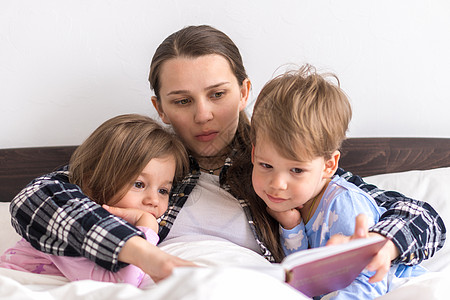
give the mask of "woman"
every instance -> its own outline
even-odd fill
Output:
[[[278,225],[267,215],[265,207],[258,206],[251,184],[251,145],[249,135],[249,122],[244,110],[248,100],[251,85],[245,71],[239,51],[233,42],[223,33],[209,26],[191,26],[174,33],[165,39],[155,52],[150,69],[150,84],[155,94],[152,101],[162,121],[170,125],[182,140],[190,152],[190,173],[179,186],[173,187],[169,209],[161,219],[159,236],[163,244],[179,241],[210,239],[224,239],[258,252],[271,261],[280,261],[282,254],[277,237],[269,227]],[[121,222],[99,206],[96,205],[65,177],[57,172],[37,179],[15,197],[11,205],[12,221],[17,231],[39,250],[58,255],[85,256],[106,268],[115,271],[128,263],[140,267],[156,280],[168,277],[174,267],[189,264],[163,252],[140,237],[138,230],[129,224]],[[387,211],[370,234],[380,234],[391,239],[368,267],[377,271],[372,280],[380,280],[388,269],[391,261],[415,264],[432,255],[443,246],[445,238],[445,228],[441,219],[429,204],[410,199],[396,192],[384,192],[364,183],[360,178],[338,169],[338,174],[357,185],[374,196],[378,205],[385,207]],[[367,236],[368,232],[363,219],[358,219],[354,237]],[[112,208],[110,212],[120,216],[127,212]]]

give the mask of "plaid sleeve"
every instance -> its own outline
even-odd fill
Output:
[[[79,187],[69,183],[67,167],[58,171],[42,176],[34,180],[13,199],[10,206],[10,211],[12,218],[12,224],[17,232],[29,242],[35,248],[46,253],[62,256],[83,256],[93,261],[104,268],[114,272],[127,265],[118,261],[118,255],[125,242],[130,238],[137,235],[146,237],[141,231],[123,220],[109,213],[82,193]]]
[[[441,218],[431,205],[423,201],[414,200],[394,191],[386,191],[378,189],[376,186],[365,183],[362,178],[358,176],[339,168],[336,174],[346,179],[370,194],[376,201],[379,206],[388,209],[381,217],[378,223],[373,226],[370,231],[379,233],[391,239],[399,249],[400,255],[393,263],[401,263],[409,265],[419,264],[423,260],[433,256],[435,252],[442,248],[445,242],[446,236],[446,229]]]

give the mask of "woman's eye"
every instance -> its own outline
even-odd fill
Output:
[[[217,99],[222,97],[224,94],[224,92],[217,92],[213,94],[212,97],[213,98]]]
[[[294,173],[299,174],[303,172],[303,169],[297,168],[293,168],[290,170]]]
[[[185,98],[186,99],[183,99],[175,101],[176,104],[179,104],[184,105],[189,103],[190,102],[189,99]]]
[[[136,181],[133,186],[136,188],[141,189],[142,189],[146,186],[145,185],[143,182],[138,181]]]

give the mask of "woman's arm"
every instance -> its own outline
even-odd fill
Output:
[[[145,272],[150,275],[153,280],[157,282],[169,276],[175,267],[189,266],[190,267],[197,266],[193,263],[166,253],[155,246],[156,244],[146,242],[141,238],[136,236],[128,239],[119,254],[119,260],[139,267]],[[154,230],[156,233],[158,227],[155,218],[150,214],[139,209],[131,208],[120,208],[111,206],[103,205],[103,207],[113,214],[122,218],[128,222],[137,226],[142,226],[151,227],[156,224]]]
[[[131,264],[123,268],[116,272],[112,272],[103,268],[98,267],[95,263],[83,257],[73,257],[49,255],[44,256],[48,257],[63,275],[71,281],[86,280],[86,279],[105,282],[126,283],[139,287],[146,274],[140,268]],[[138,228],[146,234],[146,242],[152,245],[156,245],[159,239],[158,235],[151,229],[143,227]]]
[[[353,183],[368,193],[374,198],[378,205],[387,209],[377,224],[370,228],[371,232],[380,234],[391,239],[392,242],[397,248],[400,255],[393,260],[393,263],[401,263],[409,265],[417,264],[426,259],[434,255],[434,253],[443,247],[446,237],[446,230],[442,219],[432,207],[426,202],[411,199],[397,192],[380,190],[376,186],[365,183],[362,178],[340,168],[335,173]]]
[[[12,223],[18,233],[28,241],[35,248],[46,253],[62,256],[82,256],[87,258],[106,269],[115,272],[128,264],[119,261],[119,253],[126,242],[133,237],[138,238],[146,243],[144,234],[134,226],[111,214],[83,194],[78,186],[69,183],[67,167],[60,170],[40,177],[34,180],[13,199],[10,206],[10,211],[12,218]]]

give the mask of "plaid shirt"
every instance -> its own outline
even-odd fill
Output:
[[[13,225],[16,231],[40,251],[57,255],[76,256],[85,256],[108,270],[115,271],[126,265],[118,261],[118,254],[126,241],[133,236],[144,236],[140,230],[107,212],[82,193],[79,187],[70,183],[68,179],[68,170],[65,168],[35,179],[12,200],[10,207]],[[383,191],[372,185],[367,184],[359,177],[339,169],[337,174],[360,187],[374,197],[378,204],[388,209],[377,224],[370,230],[391,238],[400,250],[401,256],[394,262],[401,262],[410,265],[419,263],[424,259],[430,257],[444,245],[446,231],[442,220],[434,209],[427,203],[408,198],[396,192]],[[179,184],[173,188],[168,210],[160,219],[160,240],[165,239],[177,216],[197,182],[200,174],[198,165],[192,158],[190,174]],[[271,262],[274,258],[258,237],[247,202],[240,199],[239,202],[243,208],[256,240],[261,248],[261,253]],[[220,176],[222,188],[227,189],[223,182],[224,176],[232,160],[228,158]]]

